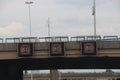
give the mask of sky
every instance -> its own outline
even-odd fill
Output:
[[[26,1],[31,1],[34,3],[30,5],[30,7],[31,13],[30,11],[31,17],[31,36],[36,37],[47,37],[48,35],[48,17],[50,20],[50,32],[51,36],[74,36],[89,35],[93,35],[94,33],[93,28],[94,30],[92,10],[93,4],[93,0],[0,0],[0,37],[26,37],[30,36],[30,33],[29,28],[30,30],[29,23],[29,9],[28,4],[25,4]],[[108,35],[106,36],[113,35],[120,35],[120,0],[96,0],[96,25],[97,35],[103,35],[101,36]]]

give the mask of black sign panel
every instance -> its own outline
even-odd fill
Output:
[[[90,41],[92,42],[82,42],[82,55],[96,55],[96,42],[94,41]]]
[[[33,56],[33,43],[19,43],[18,46],[18,57],[28,57]]]
[[[54,43],[50,43],[50,56],[64,56],[64,43],[62,42],[52,42]]]

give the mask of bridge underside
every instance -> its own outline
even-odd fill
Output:
[[[120,57],[89,57],[73,58],[67,58],[57,57],[53,58],[54,57],[50,58],[40,58],[42,59],[28,58],[24,59],[24,58],[19,59],[7,60],[0,60],[0,66],[14,66],[18,68],[18,69],[27,70],[34,70],[49,69],[119,69],[120,67]]]
[[[22,59],[5,60],[0,60],[0,77],[3,78],[7,78],[5,79],[1,79],[4,80],[24,80],[22,79],[23,77],[23,72],[21,71],[26,70],[35,70],[52,69],[119,69],[120,67],[120,57],[89,57],[73,58],[64,58],[60,57],[58,58],[47,58],[37,59],[29,58],[25,59],[21,58]]]

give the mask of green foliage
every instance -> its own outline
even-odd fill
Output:
[[[110,69],[106,69],[106,72],[104,73],[108,73],[111,74],[115,72]]]

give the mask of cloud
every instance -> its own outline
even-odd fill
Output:
[[[120,21],[119,18],[120,20],[120,14],[119,16],[120,12],[120,8],[119,10],[120,6],[120,5],[117,4],[120,3],[120,1],[118,0],[111,0],[107,1],[109,0],[106,0],[102,1],[100,5],[96,6],[96,10],[97,22],[97,33],[101,35],[120,35],[119,31],[120,33],[120,23],[119,25]]]
[[[26,26],[23,24],[18,22],[14,22],[6,26],[0,27],[0,36],[12,37],[16,37],[25,36],[26,35],[27,36],[28,35],[28,31]]]
[[[91,4],[92,0],[83,0],[85,1],[81,0],[55,0],[56,3],[60,5],[69,5],[74,6],[78,8],[81,6],[83,7],[84,6],[89,6],[87,5]]]

